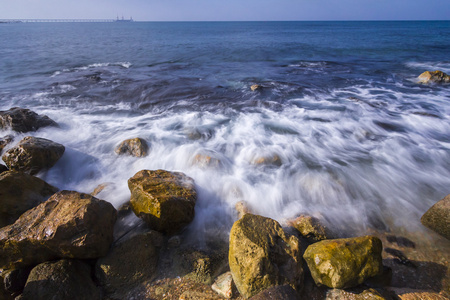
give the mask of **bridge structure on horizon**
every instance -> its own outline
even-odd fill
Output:
[[[77,22],[81,23],[82,22],[86,23],[90,22],[94,22],[98,23],[103,22],[114,22],[117,20],[115,19],[0,19],[0,23],[49,23],[58,22],[62,23]]]

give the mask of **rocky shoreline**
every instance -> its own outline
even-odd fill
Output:
[[[11,148],[12,136],[0,138],[0,150],[5,164],[0,171],[0,299],[271,299],[450,299],[449,250],[449,221],[450,195],[441,200],[423,216],[422,223],[431,229],[425,238],[405,231],[402,235],[368,229],[368,235],[359,237],[339,237],[315,218],[305,215],[280,223],[272,219],[257,215],[243,201],[236,205],[237,218],[229,234],[229,242],[218,237],[205,241],[205,245],[192,244],[182,230],[194,219],[197,194],[194,180],[183,173],[163,170],[142,170],[127,181],[131,195],[130,202],[116,210],[109,202],[95,197],[106,185],[102,185],[90,194],[73,191],[60,191],[34,175],[51,167],[64,155],[65,147],[50,140],[28,136]],[[42,127],[59,125],[46,116],[41,116],[27,109],[14,108],[0,112],[0,129],[7,128],[20,133],[35,131]],[[131,138],[118,145],[115,150],[117,155],[146,156],[152,146],[141,138]],[[132,228],[124,228],[122,221],[133,214],[141,219],[140,223]],[[447,82],[444,75],[436,73],[440,82]],[[433,81],[433,71],[428,78]]]

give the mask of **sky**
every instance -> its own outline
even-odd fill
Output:
[[[0,19],[113,19],[117,17],[132,18],[138,21],[254,21],[297,20],[450,20],[450,0],[258,0],[161,0],[0,0]]]

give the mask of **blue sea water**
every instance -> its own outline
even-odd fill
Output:
[[[364,231],[371,227],[389,230],[397,227],[420,231],[420,217],[430,206],[450,192],[450,85],[417,84],[417,76],[427,70],[441,70],[450,74],[450,21],[437,22],[198,22],[66,23],[0,24],[0,111],[19,105],[49,116],[60,124],[61,128],[45,128],[34,133],[16,134],[13,145],[26,135],[44,137],[65,145],[67,151],[57,165],[38,176],[59,188],[90,192],[99,184],[109,182],[108,187],[97,196],[118,206],[129,200],[128,179],[141,169],[163,169],[183,172],[195,179],[199,195],[195,219],[188,229],[197,232],[227,232],[236,217],[233,206],[240,201],[246,201],[255,212],[281,221],[305,212],[318,217],[337,230]],[[150,155],[144,158],[117,156],[113,150],[123,139],[142,137],[151,145]],[[254,83],[263,87],[255,91],[250,88]],[[128,222],[138,222],[131,217]]]

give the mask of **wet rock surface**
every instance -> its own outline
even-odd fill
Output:
[[[372,236],[367,236],[363,237],[342,239],[326,240],[312,244],[306,250],[303,256],[308,266],[314,280],[318,285],[322,284],[332,288],[339,288],[339,289],[352,287],[362,283],[367,279],[382,273],[382,243],[380,239]]]
[[[61,158],[65,151],[65,147],[62,145],[46,139],[28,136],[23,139],[15,146],[7,151],[2,157],[3,161],[5,162],[9,169],[17,171],[22,171],[32,175],[36,174],[42,170],[49,169]]]
[[[138,138],[131,138],[133,139],[129,139],[125,140],[118,145],[115,149],[115,153],[119,155],[129,155],[137,157],[143,157],[148,155],[149,151],[149,147],[147,143],[144,139]]]
[[[50,299],[67,300],[78,299],[93,300],[102,299],[100,290],[95,285],[91,277],[91,268],[88,264],[76,260],[64,259],[54,262],[46,262],[39,265],[32,269],[25,286],[21,299],[28,300],[46,300]]]
[[[0,174],[0,227],[12,224],[26,211],[38,205],[52,195],[57,192],[58,189],[48,184],[44,181],[38,178],[22,172],[6,171]]]
[[[324,240],[330,238],[330,234],[326,227],[321,224],[319,219],[311,216],[305,215],[301,215],[293,220],[288,221],[288,225],[294,228],[303,236],[312,241],[319,241]]]
[[[170,235],[177,233],[185,226],[193,220],[195,213],[194,209],[197,198],[197,194],[193,179],[180,172],[171,172],[163,170],[149,171],[151,170],[142,170],[128,180],[128,185],[131,192],[131,197],[130,202],[132,209],[137,216],[141,218],[154,229]]]
[[[9,135],[5,136],[1,138],[0,139],[0,153],[2,152],[5,147],[13,141],[13,136]]]
[[[35,131],[42,127],[53,126],[58,126],[56,122],[44,115],[39,115],[31,110],[17,107],[15,107],[5,111],[0,111],[0,129],[11,129],[17,132],[26,132]]]
[[[302,284],[303,276],[302,262],[300,253],[301,247],[298,239],[293,236],[288,236],[277,222],[271,219],[256,215],[249,214],[245,214],[242,218],[234,223],[230,233],[229,263],[235,284],[241,295],[245,298],[249,298],[272,286],[288,284],[295,288],[300,288]]]
[[[419,83],[450,83],[450,76],[443,72],[438,70],[434,71],[426,71],[423,73],[419,75],[418,80],[419,78]]]
[[[52,196],[45,202],[21,215],[15,223],[0,229],[0,268],[9,268],[24,267],[59,258],[72,258],[85,259],[96,258],[106,255],[113,239],[113,228],[117,214],[115,209],[110,203],[95,198],[89,195],[70,191],[61,191]]]
[[[421,221],[423,225],[429,228],[450,240],[450,194],[435,204],[422,216]]]
[[[158,265],[159,251],[163,242],[163,238],[161,234],[155,231],[139,234],[113,245],[108,254],[97,261],[95,273],[98,281],[110,299],[123,299],[128,291],[143,282],[155,279],[158,272]]]

